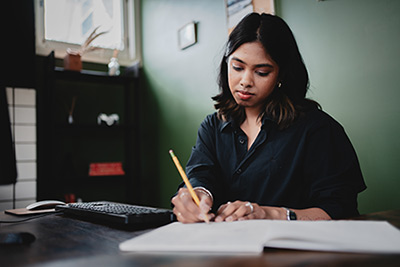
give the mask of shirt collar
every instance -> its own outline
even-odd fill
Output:
[[[240,127],[240,126],[235,123],[232,118],[227,119],[229,120],[224,120],[220,125],[220,132],[224,131],[229,125],[234,129]],[[262,128],[266,125],[271,123],[273,120],[267,116],[263,116],[262,123],[261,129]]]
[[[220,132],[224,131],[224,130],[228,125],[232,125],[232,128],[234,123],[232,119],[228,119],[230,120],[224,120],[220,125]]]

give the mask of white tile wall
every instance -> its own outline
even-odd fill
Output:
[[[16,183],[16,198],[17,200],[26,199],[30,199],[35,200],[36,198],[36,180],[32,180],[34,181],[20,181]]]
[[[27,124],[29,125],[36,124],[36,111],[35,107],[15,107],[15,121],[19,123],[17,124]]]
[[[36,142],[36,125],[19,125],[17,121],[13,129],[15,130],[15,142],[16,144],[25,142],[34,143]]]
[[[29,204],[36,201],[37,160],[36,153],[36,92],[34,89],[20,88],[7,88],[6,91],[10,114],[11,127],[14,138],[17,163],[17,171],[18,175],[17,182],[15,186],[15,208],[20,208],[25,207]],[[0,210],[13,209],[13,185],[0,186]]]
[[[6,92],[7,100],[9,106],[12,106],[14,102],[14,99],[13,88],[8,88],[10,87],[6,88]]]
[[[13,186],[11,185],[3,185],[1,186],[0,187],[0,204],[3,201],[10,201],[12,198],[13,190]]]
[[[22,162],[17,159],[17,172],[18,174],[17,181],[20,181],[36,179],[36,162]]]
[[[16,158],[18,158],[18,160],[25,161],[35,161],[36,159],[36,144],[30,144],[32,143],[24,144],[18,143],[20,144],[16,144],[15,149],[16,154]]]
[[[25,106],[36,107],[36,91],[32,89],[28,89],[16,88],[15,91],[15,105],[18,106]]]

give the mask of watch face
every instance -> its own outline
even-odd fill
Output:
[[[289,216],[290,220],[297,220],[297,217],[295,212],[291,210],[289,210]]]

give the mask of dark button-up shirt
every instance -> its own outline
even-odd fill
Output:
[[[265,206],[281,206],[300,209],[314,207],[318,207],[324,210],[333,218],[339,218],[357,215],[357,194],[366,188],[355,152],[341,125],[323,111],[315,109],[300,116],[294,124],[283,130],[279,130],[276,124],[267,118],[263,119],[261,129],[255,141],[248,151],[247,137],[240,127],[230,120],[224,121],[218,119],[216,113],[207,116],[199,128],[197,140],[186,167],[187,174],[193,187],[201,186],[211,191],[214,197],[214,211],[223,203],[236,200],[249,201]]]

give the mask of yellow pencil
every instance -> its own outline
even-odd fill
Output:
[[[200,201],[194,190],[187,177],[178,159],[175,155],[173,151],[174,150],[169,150],[169,154],[170,154],[179,172],[189,191],[193,199],[198,206],[200,206]],[[209,223],[209,220],[207,214],[203,214],[205,215],[204,217],[206,222]]]

